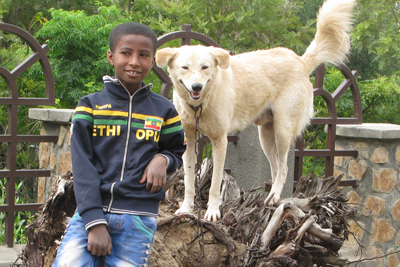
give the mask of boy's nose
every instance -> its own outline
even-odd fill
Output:
[[[139,65],[139,57],[138,55],[134,55],[134,54],[130,57],[129,64],[134,66],[136,65]]]

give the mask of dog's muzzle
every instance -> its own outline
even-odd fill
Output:
[[[192,85],[192,90],[195,92],[200,92],[202,90],[203,86],[203,85],[199,83],[196,83]]]
[[[201,95],[200,92],[202,91],[203,87],[203,85],[199,83],[195,83],[191,86],[191,90],[190,90],[187,88],[182,80],[180,80],[181,83],[186,90],[189,94],[190,96],[193,100],[197,100],[201,99]]]
[[[192,85],[192,91],[190,93],[191,98],[194,100],[199,100],[201,97],[200,91],[201,92],[203,88],[203,85],[199,83],[196,83]]]

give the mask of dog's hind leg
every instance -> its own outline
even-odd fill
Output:
[[[226,134],[219,137],[215,138],[209,136],[212,143],[212,147],[213,149],[212,153],[214,164],[212,178],[211,187],[209,192],[209,196],[208,207],[205,215],[205,219],[209,221],[216,221],[221,218],[219,207],[220,205],[220,191],[222,179],[227,147],[227,138]]]
[[[276,124],[276,120],[259,126],[259,134],[260,140],[263,150],[267,157],[270,163],[271,169],[272,183],[273,181],[272,187],[267,199],[271,199],[270,204],[274,204],[278,202],[286,180],[288,170],[287,163],[287,159],[293,135],[290,125]]]
[[[195,146],[195,139],[194,134],[188,134],[194,132],[194,131],[186,131],[186,135],[187,143],[186,150],[183,156],[184,173],[185,173],[184,179],[185,191],[184,200],[181,206],[175,213],[176,214],[191,213],[193,210],[194,199],[195,193],[195,177],[194,168],[196,163]]]
[[[272,183],[274,183],[277,176],[277,172],[278,168],[275,166],[277,166],[278,158],[277,149],[275,143],[275,136],[273,128],[273,124],[274,123],[270,122],[263,125],[259,125],[258,128],[260,143],[264,153],[266,156],[270,164]]]

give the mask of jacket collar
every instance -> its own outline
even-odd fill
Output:
[[[103,80],[106,87],[105,90],[106,90],[112,95],[119,99],[124,99],[129,100],[130,98],[130,94],[129,92],[122,84],[118,79],[105,75],[104,77],[103,75]],[[135,101],[139,101],[143,99],[148,96],[153,86],[151,83],[147,85],[143,82],[142,83],[142,87],[140,88],[134,93],[133,98]]]

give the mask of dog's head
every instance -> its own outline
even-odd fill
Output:
[[[160,67],[168,66],[168,70],[176,91],[182,97],[188,93],[191,99],[195,101],[200,100],[203,96],[207,94],[218,72],[218,68],[225,69],[229,68],[229,61],[230,59],[229,52],[223,49],[215,47],[207,47],[199,45],[195,46],[183,46],[179,48],[165,48],[157,51],[156,56],[156,64]]]

